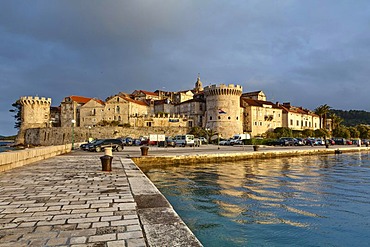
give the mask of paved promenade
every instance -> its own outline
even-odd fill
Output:
[[[112,172],[102,172],[100,158],[104,154],[80,151],[76,151],[0,173],[0,247],[17,246],[70,246],[79,247],[86,246],[97,247],[104,246],[108,247],[123,246],[202,246],[182,221],[165,198],[137,167],[130,158],[140,158],[140,147],[126,147],[123,152],[114,153]],[[301,155],[298,151],[311,151],[317,152],[327,150],[333,153],[338,148],[344,151],[370,151],[365,147],[360,148],[349,146],[334,146],[327,149],[323,147],[262,147],[260,151],[254,153],[251,146],[218,147],[211,145],[195,148],[186,147],[166,148],[150,147],[148,158],[156,158],[177,157],[183,160],[188,160],[192,156],[201,156],[238,155],[260,153],[294,152],[294,155]]]
[[[0,173],[0,247],[21,246],[72,246],[76,247],[89,246],[99,247],[104,246],[113,247],[122,246],[202,246],[173,210],[167,201],[154,186],[129,159],[115,156],[113,160],[112,172],[101,172],[100,154],[77,151],[70,154],[60,156]]]

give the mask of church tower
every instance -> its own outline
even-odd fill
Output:
[[[200,78],[200,76],[198,72],[197,82],[196,80],[194,91],[197,93],[201,92],[202,91],[203,91],[202,81],[201,83]]]

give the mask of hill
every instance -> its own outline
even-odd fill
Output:
[[[342,123],[343,125],[348,126],[355,126],[361,124],[365,124],[370,125],[370,112],[369,112],[362,110],[351,110],[347,111],[341,110],[331,109],[330,112],[335,114],[340,117],[344,120]]]
[[[0,135],[0,140],[15,140],[16,136],[17,135],[11,136],[4,136]]]

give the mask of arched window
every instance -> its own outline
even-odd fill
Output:
[[[118,106],[116,106],[116,113],[120,113],[120,107]]]

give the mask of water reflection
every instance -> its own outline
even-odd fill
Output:
[[[208,164],[172,166],[160,166],[142,167],[143,170],[169,200],[176,210],[205,246],[282,246],[288,245],[319,246],[325,245],[338,246],[346,246],[355,242],[362,243],[369,238],[370,227],[368,223],[370,219],[370,194],[370,161],[369,154],[363,154],[319,156],[258,160],[251,160],[243,162],[233,163]],[[353,235],[359,237],[353,241]],[[304,239],[310,239],[309,243]]]

